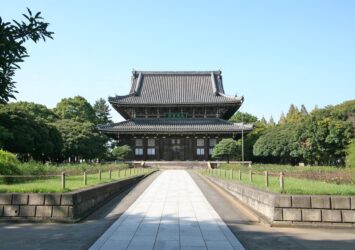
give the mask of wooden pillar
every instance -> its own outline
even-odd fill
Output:
[[[209,140],[206,136],[206,138],[204,138],[204,142],[205,142],[204,146],[205,150],[205,156],[204,158],[207,162],[209,159],[209,154],[208,150]]]

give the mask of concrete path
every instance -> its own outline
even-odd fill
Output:
[[[243,247],[219,216],[204,196],[199,188],[187,172],[183,170],[171,170],[162,172],[154,181],[136,201],[94,244],[90,249],[197,249],[244,249]]]

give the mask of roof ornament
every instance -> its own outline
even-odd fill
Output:
[[[142,73],[140,72],[138,76],[138,79],[137,80],[135,89],[134,93],[137,97],[139,94],[139,93],[142,83]]]
[[[214,95],[217,95],[218,93],[218,92],[215,80],[214,72],[211,72],[211,79],[212,87]]]

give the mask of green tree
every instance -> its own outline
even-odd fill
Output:
[[[294,164],[299,162],[302,157],[302,153],[301,148],[299,142],[299,138],[302,134],[303,130],[302,124],[294,123],[289,124],[280,125],[267,129],[263,135],[258,138],[254,145],[253,150],[253,155],[260,157],[263,161],[281,163],[289,163]]]
[[[284,124],[286,123],[286,118],[284,113],[282,112],[280,116],[280,118],[278,124],[281,124],[279,125]]]
[[[40,12],[33,15],[31,11],[28,9],[28,14],[23,14],[25,21],[19,22],[14,20],[13,23],[5,22],[0,18],[0,103],[7,103],[11,98],[15,99],[14,93],[17,93],[15,85],[16,83],[13,79],[16,69],[20,69],[19,63],[23,62],[25,58],[29,56],[26,48],[24,45],[25,41],[31,40],[36,43],[42,39],[44,42],[46,38],[52,38],[53,32],[48,31],[49,23],[44,22]]]
[[[273,116],[271,116],[268,123],[269,126],[275,126],[276,124],[273,118]]]
[[[246,112],[236,112],[229,120],[229,121],[237,123],[243,122],[246,123],[254,123],[258,121],[258,119],[257,117]]]
[[[355,139],[353,139],[351,143],[346,147],[346,166],[351,168],[355,168]]]
[[[112,155],[118,160],[127,160],[132,158],[133,152],[130,146],[126,145],[122,145],[124,146],[115,147],[112,151]]]
[[[17,175],[21,174],[21,172],[19,168],[18,169],[19,162],[15,155],[11,153],[0,149],[0,175]],[[6,184],[12,183],[16,180],[15,179],[10,177],[0,178],[0,184],[3,180]]]
[[[99,124],[106,124],[112,122],[111,120],[110,113],[110,109],[105,100],[106,99],[100,98],[101,99],[97,100],[93,106],[93,110],[94,109],[98,125]]]
[[[351,136],[351,123],[346,121],[336,120],[329,118],[318,118],[314,116],[302,123],[305,124],[304,132],[299,139],[303,149],[304,159],[308,162],[314,164],[322,164],[335,165],[344,164],[345,158],[345,146],[349,143]]]
[[[64,145],[62,154],[65,159],[70,159],[71,163],[77,161],[81,159],[94,159],[98,158],[100,159],[104,157],[106,152],[106,147],[107,137],[101,134],[97,131],[96,126],[92,123],[87,121],[83,122],[67,119],[64,119],[56,121],[55,125],[62,135]]]
[[[268,124],[265,118],[266,117],[262,117],[262,119],[260,121],[261,126],[266,126],[264,127],[268,126]]]
[[[298,122],[302,120],[302,116],[300,112],[296,106],[292,104],[291,104],[288,112],[286,116],[286,123],[291,123]]]
[[[45,105],[33,103],[34,102],[27,102],[21,101],[19,102],[9,103],[8,106],[11,106],[12,110],[24,112],[31,116],[33,119],[37,120],[41,120],[47,123],[51,123],[56,121],[56,120],[60,118],[53,112],[53,110],[47,108]]]
[[[54,110],[55,114],[56,114],[62,119],[69,119],[80,122],[84,122],[87,121],[96,124],[96,117],[94,109],[86,99],[80,96],[76,96],[72,98],[65,98],[60,101],[56,106]]]
[[[19,154],[21,159],[26,160],[32,158],[36,160],[53,160],[57,159],[62,148],[62,142],[60,132],[54,127],[39,119],[37,120],[24,110],[20,110],[13,105],[0,105],[0,120],[1,130],[6,132],[0,135],[1,144],[5,150]]]
[[[213,158],[222,159],[227,159],[227,162],[238,154],[238,146],[235,140],[231,139],[223,139],[217,144],[213,150],[212,156]]]
[[[300,114],[303,116],[308,116],[308,112],[305,106],[302,104],[301,107]]]

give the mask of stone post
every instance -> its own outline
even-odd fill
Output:
[[[66,185],[66,177],[65,172],[62,172],[62,177],[61,175],[62,179],[62,189],[65,189]]]
[[[266,171],[264,172],[265,178],[265,186],[268,187],[269,185],[269,180],[268,171]]]
[[[101,182],[101,176],[102,178],[101,173],[101,169],[99,169],[99,179]]]
[[[252,170],[250,168],[249,173],[249,179],[251,183],[252,181]]]
[[[84,185],[87,185],[87,173],[88,172],[84,171]]]
[[[111,181],[112,177],[112,172],[110,168],[109,170],[109,178]]]
[[[280,184],[280,188],[283,192],[284,188],[284,173],[282,172],[280,172],[280,179],[279,177]]]
[[[241,170],[237,170],[239,171],[238,176],[239,174],[239,179],[241,182],[242,178],[242,174]]]

